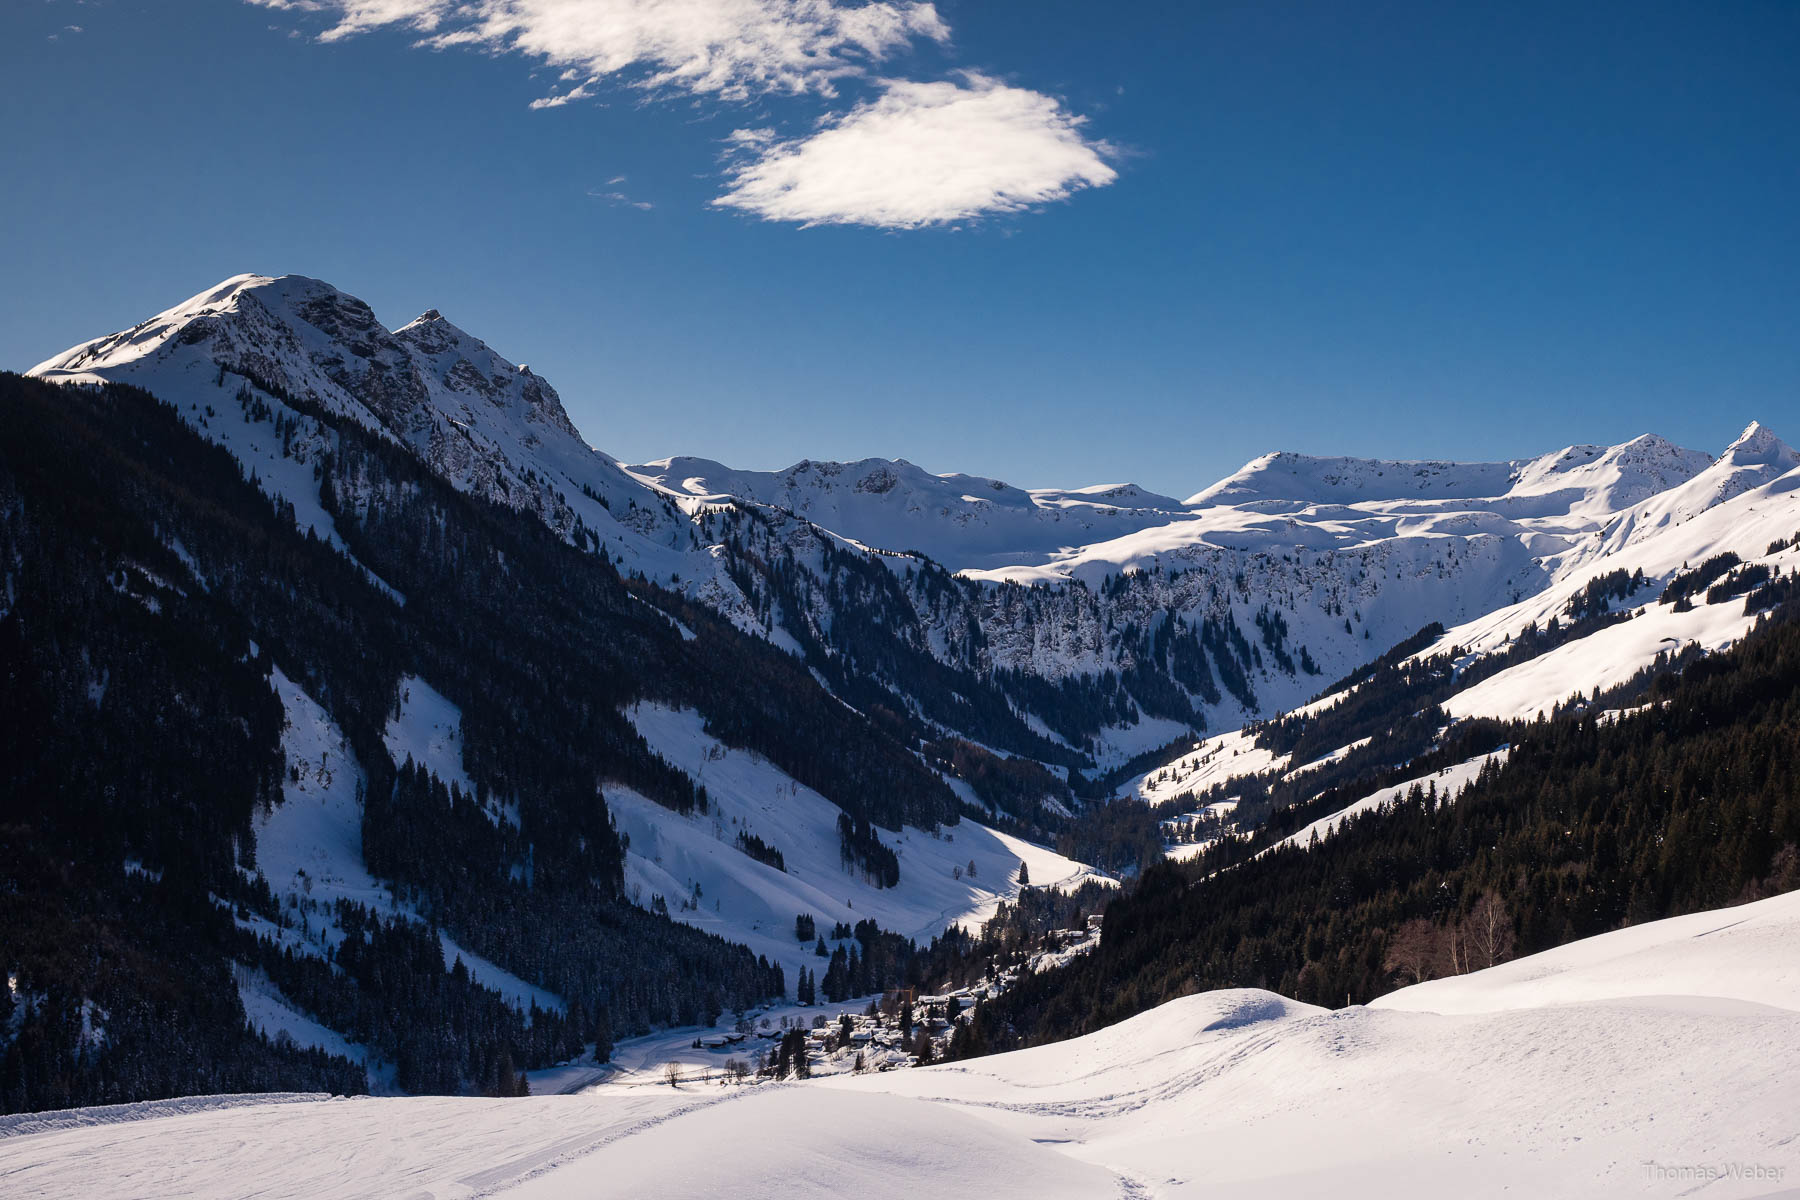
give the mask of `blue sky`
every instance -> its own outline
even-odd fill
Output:
[[[1794,3],[1569,4],[973,3],[834,5],[828,0],[12,0],[0,14],[0,150],[9,166],[0,209],[0,364],[20,370],[77,341],[126,326],[239,271],[310,273],[363,297],[393,326],[432,306],[554,382],[589,440],[628,461],[691,452],[746,467],[879,455],[1041,487],[1130,480],[1181,496],[1269,449],[1408,457],[1503,458],[1652,431],[1715,453],[1752,417],[1800,441],[1800,12]]]

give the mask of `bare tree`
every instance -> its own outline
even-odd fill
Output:
[[[1439,933],[1439,966],[1447,975],[1458,975],[1466,973],[1471,969],[1470,961],[1469,931],[1462,920],[1456,920]]]
[[[1474,966],[1490,967],[1511,958],[1514,951],[1515,933],[1512,915],[1503,899],[1492,889],[1483,893],[1470,912],[1467,922]]]
[[[680,1063],[673,1061],[668,1061],[664,1069],[664,1076],[667,1083],[672,1087],[678,1087],[683,1079],[683,1069]]]
[[[1384,969],[1394,974],[1400,983],[1420,983],[1434,975],[1440,951],[1440,937],[1435,926],[1425,918],[1414,918],[1401,925],[1390,938],[1383,963]]]

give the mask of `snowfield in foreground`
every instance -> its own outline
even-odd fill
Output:
[[[1255,990],[1210,992],[1181,999],[1089,1037],[965,1064],[748,1088],[601,1085],[583,1094],[518,1100],[218,1098],[0,1120],[0,1179],[8,1195],[51,1197],[506,1196],[552,1200],[619,1195],[774,1197],[1213,1197],[1767,1197],[1800,1195],[1800,893],[1756,903],[1622,930],[1465,977],[1403,989],[1370,1006],[1328,1011]]]

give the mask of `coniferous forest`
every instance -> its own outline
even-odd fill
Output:
[[[1329,1007],[1367,1002],[1403,983],[1466,970],[1641,922],[1746,902],[1800,887],[1800,667],[1800,604],[1784,599],[1738,647],[1657,673],[1632,709],[1600,717],[1594,704],[1529,723],[1470,722],[1445,747],[1408,772],[1510,746],[1504,765],[1493,763],[1452,803],[1417,787],[1397,805],[1354,817],[1329,838],[1310,846],[1286,845],[1252,857],[1282,830],[1248,844],[1228,841],[1189,862],[1157,864],[1105,912],[1105,935],[1095,953],[1031,977],[981,1008],[952,1044],[953,1055],[974,1055],[1085,1034],[1180,996],[1214,988],[1255,987]],[[1486,954],[1468,942],[1485,925]]]
[[[275,416],[246,388],[244,412],[330,446],[310,463],[342,553],[261,492],[227,452],[204,441],[164,403],[130,387],[66,388],[0,376],[0,756],[0,965],[8,976],[0,1022],[13,1031],[0,1057],[0,1107],[13,1111],[202,1092],[272,1089],[361,1090],[360,1067],[252,1033],[238,997],[237,972],[263,972],[289,1001],[391,1063],[406,1090],[515,1092],[520,1072],[661,1024],[696,1022],[782,993],[781,970],[747,950],[639,910],[621,897],[622,846],[602,800],[607,786],[625,786],[681,812],[706,805],[703,791],[652,752],[620,712],[634,698],[697,707],[714,737],[756,751],[837,803],[872,850],[874,828],[955,823],[959,802],[900,740],[826,695],[796,660],[560,541],[533,518],[459,494],[398,448],[288,397],[301,418]],[[256,811],[282,802],[284,712],[269,683],[278,667],[333,717],[363,773],[363,848],[370,871],[391,883],[404,911],[287,912],[254,872]],[[462,710],[465,767],[479,794],[467,797],[414,764],[391,762],[381,737],[408,676],[427,678]],[[463,971],[447,971],[434,930],[567,1001],[567,1012],[521,1011]],[[328,957],[280,935],[302,920],[341,932]],[[494,800],[510,805],[517,822],[489,819]]]

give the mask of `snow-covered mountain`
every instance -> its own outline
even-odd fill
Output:
[[[1682,449],[1652,434],[1613,447],[1579,445],[1533,459],[1494,463],[1408,462],[1274,453],[1255,460],[1238,472],[1189,498],[1190,508],[1235,507],[1280,511],[1283,503],[1304,506],[1331,504],[1351,506],[1375,502],[1412,503],[1422,511],[1431,511],[1431,502],[1470,501],[1528,516],[1528,508],[1541,508],[1543,515],[1574,511],[1612,511],[1681,482],[1709,464],[1710,456]]]
[[[136,385],[179,407],[211,439],[226,445],[250,465],[263,457],[231,410],[241,389],[348,417],[401,443],[457,488],[536,515],[573,541],[579,529],[590,530],[599,547],[652,575],[678,573],[690,547],[686,519],[584,443],[552,385],[525,366],[513,364],[433,310],[389,332],[364,302],[316,279],[293,275],[274,278],[250,274],[234,277],[125,331],[81,344],[34,367],[29,373],[56,382],[112,382]],[[272,480],[267,488],[307,510],[304,481]]]
[[[1224,730],[1289,709],[1432,621],[1463,637],[1504,638],[1555,610],[1591,578],[1621,565],[1664,581],[1688,559],[1729,548],[1743,555],[1787,493],[1765,493],[1756,522],[1728,516],[1682,533],[1710,511],[1744,512],[1800,459],[1772,433],[1755,425],[1718,460],[1653,436],[1499,463],[1402,462],[1271,453],[1183,501],[1128,485],[1028,490],[978,475],[934,474],[905,461],[801,462],[781,472],[748,471],[685,456],[625,467],[584,442],[549,384],[432,312],[389,333],[363,303],[315,279],[239,276],[120,334],[85,343],[33,369],[47,380],[134,382],[166,399],[329,536],[309,472],[305,437],[274,447],[229,401],[241,394],[346,414],[400,442],[459,488],[537,515],[568,540],[690,596],[807,660],[840,696],[873,698],[934,730],[1056,765],[1097,772],[1196,731]]]
[[[852,463],[802,461],[781,472],[742,471],[710,460],[678,457],[625,468],[635,477],[672,494],[717,502],[735,498],[782,509],[862,544],[883,549],[916,551],[952,570],[1033,564],[1068,548],[1158,526],[1185,515],[1180,501],[1151,493],[1133,484],[1106,485],[1070,490],[1017,488],[998,480],[957,474],[934,475],[904,460],[868,459]]]
[[[1446,726],[1473,718],[1532,719],[1629,683],[1659,662],[1719,651],[1742,639],[1776,601],[1758,602],[1759,590],[1800,572],[1800,454],[1754,422],[1718,458],[1660,491],[1648,492],[1642,479],[1613,495],[1637,498],[1621,509],[1590,508],[1586,537],[1571,527],[1536,564],[1544,574],[1543,586],[1460,621],[1411,645],[1400,665],[1450,664],[1438,685],[1418,694],[1417,705],[1436,704]],[[1359,761],[1382,769],[1398,766],[1427,746],[1398,747],[1386,735],[1391,716],[1374,704],[1370,720],[1345,719],[1367,689],[1384,687],[1385,678],[1351,685],[1284,712],[1284,723],[1334,728],[1338,736],[1299,754],[1280,730],[1233,730],[1204,738],[1124,785],[1147,800],[1185,812],[1199,802],[1230,826],[1237,816],[1234,795],[1279,787],[1286,803],[1303,802],[1345,783],[1344,763]],[[1390,803],[1416,783],[1454,790],[1472,778],[1480,760],[1375,789],[1286,839],[1301,846],[1329,833],[1347,815]],[[1665,467],[1676,455],[1659,445],[1654,458]],[[1182,856],[1205,844],[1204,839],[1178,848]]]

